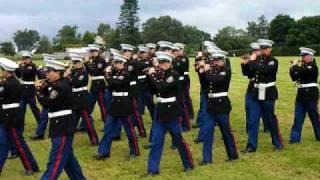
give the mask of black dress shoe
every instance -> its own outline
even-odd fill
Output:
[[[143,146],[144,149],[150,149],[152,146],[152,144],[150,143],[148,144]]]
[[[18,158],[19,155],[17,154],[12,154],[7,158],[10,159],[14,159]]]
[[[197,138],[197,139],[194,140],[195,145],[196,144],[199,144],[203,142],[203,141]]]
[[[205,166],[211,164],[212,164],[212,162],[202,161],[198,163],[200,167],[201,166]]]
[[[225,161],[227,162],[233,162],[239,159],[238,157],[233,157],[235,158],[230,158]]]
[[[280,147],[276,147],[275,146],[274,151],[281,151],[285,148],[282,146]]]
[[[129,157],[130,160],[135,159],[139,156],[141,155],[139,154],[130,154]]]
[[[110,157],[109,153],[108,155],[99,155],[99,154],[95,156],[95,159],[98,160],[107,160],[109,157],[110,159]]]
[[[254,153],[256,151],[249,147],[241,151],[243,153]]]
[[[185,168],[184,171],[185,173],[189,173],[193,171],[194,168],[192,167],[188,167],[190,168]]]
[[[145,176],[149,176],[150,177],[159,175],[159,172],[147,172],[149,173]]]
[[[44,135],[38,135],[36,134],[29,137],[33,140],[43,140],[44,139]]]
[[[113,137],[112,140],[115,141],[121,141],[121,137],[119,136],[115,137]]]
[[[34,171],[30,170],[26,170],[28,171],[25,171],[24,175],[27,176],[32,176],[34,173]]]

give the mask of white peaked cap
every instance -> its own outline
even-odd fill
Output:
[[[309,55],[313,56],[316,52],[316,51],[310,48],[302,47],[301,46],[300,51],[301,53],[299,54],[304,55]]]
[[[163,61],[172,62],[175,57],[176,56],[174,56],[171,54],[167,52],[159,51],[158,51],[155,53],[157,57],[158,62],[159,61]]]
[[[135,48],[135,46],[128,44],[120,44],[122,50],[126,50],[133,51]]]
[[[274,41],[266,39],[259,39],[258,42],[261,48],[263,47],[272,48],[272,47],[274,43]]]
[[[149,48],[144,46],[138,46],[138,51],[141,52],[149,52]]]
[[[204,41],[203,44],[205,47],[212,46],[216,46],[216,44],[210,41]]]
[[[114,53],[113,56],[113,61],[120,61],[126,63],[127,61],[127,57],[122,55],[118,53]]]
[[[259,50],[260,48],[260,44],[256,42],[252,43],[251,42],[250,46],[252,50]]]
[[[176,47],[180,48],[180,50],[183,50],[184,49],[186,45],[182,43],[174,43],[173,45]]]
[[[31,58],[32,57],[32,53],[28,51],[21,51],[20,53],[21,57],[30,57]]]
[[[158,44],[151,43],[147,43],[145,46],[150,49],[153,49],[151,48],[156,49],[157,45]]]
[[[109,50],[111,54],[116,54],[114,53],[120,54],[122,53],[118,50],[114,48],[110,48]]]
[[[160,47],[161,48],[168,48],[172,49],[173,43],[172,43],[168,41],[160,41],[157,43]]]
[[[9,59],[0,57],[0,65],[3,69],[7,71],[14,72],[19,66],[18,64],[13,61]]]
[[[71,61],[78,61],[82,62],[83,61],[83,57],[78,53],[70,53],[69,55],[71,59]]]
[[[96,44],[89,44],[88,46],[89,50],[93,50],[98,51],[101,49],[101,46]]]
[[[221,50],[213,50],[209,52],[211,55],[211,57],[216,58],[227,58],[225,57],[229,54],[225,51]]]
[[[47,67],[54,68],[52,69],[59,70],[64,70],[67,66],[67,65],[61,62],[56,60],[44,59],[45,65]]]

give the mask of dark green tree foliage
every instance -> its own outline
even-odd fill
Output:
[[[63,50],[65,47],[76,44],[80,44],[81,42],[81,33],[80,35],[77,31],[78,27],[76,26],[71,26],[67,25],[65,26],[64,26],[59,30],[57,35],[56,36],[53,40],[54,48],[57,50]]]
[[[249,37],[248,37],[246,32],[242,29],[238,29],[232,26],[228,26],[218,31],[220,32],[215,36],[214,41],[217,45],[219,47],[222,49],[227,50],[237,49],[246,48],[250,43],[251,42]]]
[[[142,42],[141,41],[139,29],[139,22],[138,11],[139,9],[137,0],[124,0],[124,2],[121,6],[121,9],[120,16],[117,23],[117,29],[119,30],[120,38],[121,42],[137,45]]]
[[[37,53],[52,53],[53,50],[52,45],[48,37],[44,35],[45,36],[41,36],[39,42],[39,46],[37,50]]]
[[[14,41],[17,46],[19,51],[24,50],[29,50],[29,51],[33,49],[36,43],[37,42],[38,42],[40,38],[39,33],[35,30],[31,30],[25,29],[23,30],[18,30],[18,31],[14,33],[13,38]]]
[[[83,36],[82,39],[82,44],[85,45],[92,44],[95,40],[95,34],[88,31],[86,31]]]
[[[15,50],[14,46],[12,42],[1,42],[0,45],[0,53],[6,55],[13,56],[15,54]]]
[[[286,41],[287,37],[290,27],[291,29],[295,22],[295,20],[288,15],[283,15],[281,14],[277,16],[270,22],[269,37],[278,44],[282,44],[286,43]]]

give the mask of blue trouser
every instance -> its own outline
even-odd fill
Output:
[[[250,111],[250,106],[254,100],[254,93],[250,92],[247,92],[245,96],[245,103],[246,119],[246,132],[248,132],[248,124],[249,120],[248,120],[250,116],[249,117]],[[269,130],[268,124],[266,120],[265,115],[266,114],[262,113],[262,120],[264,128],[264,132],[268,132]]]
[[[186,87],[185,91],[184,92],[185,104],[187,108],[187,109],[190,119],[193,119],[194,117],[194,112],[192,100],[190,94],[190,85],[189,83]]]
[[[137,127],[139,134],[142,137],[146,137],[146,132],[143,120],[143,118],[140,112],[139,111],[138,101],[136,97],[132,97],[131,106],[132,112],[133,112],[131,116],[130,117],[132,121],[134,127]]]
[[[26,143],[22,134],[20,130],[18,132],[16,128],[12,128],[8,129],[0,125],[0,174],[6,160],[8,156],[8,153],[10,149],[10,141],[14,143],[17,149],[17,154],[18,152],[21,161],[25,169],[29,171],[38,171],[39,169],[35,159],[29,148],[29,147]]]
[[[318,105],[317,101],[312,101],[303,103],[297,101],[295,105],[295,112],[294,123],[292,127],[291,132],[290,142],[293,143],[299,143],[301,139],[301,134],[304,121],[307,113],[311,121],[313,128],[316,140],[320,141],[320,124],[318,110],[317,104]]]
[[[107,112],[107,116],[109,111],[110,111],[112,96],[111,92],[107,89],[105,89],[104,95],[104,99],[105,107]],[[81,130],[85,130],[86,128],[86,122],[82,119],[80,123],[79,128]],[[105,121],[104,119],[103,121]]]
[[[207,111],[208,105],[207,97],[206,93],[202,92],[200,92],[200,107],[198,113],[197,122],[198,128],[199,126],[199,131],[198,135],[197,140],[202,141],[203,141],[204,136],[203,135],[203,134],[205,115]]]
[[[90,93],[90,100],[91,98],[89,109],[89,114],[91,114],[93,113],[96,102],[98,101],[99,109],[100,107],[101,119],[104,123],[107,117],[107,109],[105,101],[105,90],[101,89],[102,90],[95,90],[91,89],[89,95]]]
[[[79,163],[76,158],[74,154],[72,145],[73,143],[73,135],[62,135],[64,136],[54,137],[56,138],[51,138],[52,146],[49,158],[49,162],[47,164],[47,168],[41,178],[43,180],[54,180],[58,179],[64,169],[70,180],[81,180],[85,179],[84,175],[83,174]]]
[[[159,173],[160,171],[159,169],[161,157],[162,155],[165,137],[166,132],[169,131],[170,135],[171,135],[175,145],[176,145],[180,155],[183,165],[185,169],[192,168],[193,168],[194,164],[193,163],[193,159],[189,148],[182,136],[182,132],[178,119],[174,119],[168,122],[160,122],[158,118],[153,119],[153,126],[152,128],[153,132],[150,153],[149,152],[148,167],[148,172]],[[154,117],[157,117],[156,112]]]
[[[229,160],[237,159],[238,158],[238,154],[236,146],[234,137],[232,131],[229,118],[229,114],[221,114],[213,115],[207,112],[206,111],[203,129],[204,140],[203,141],[203,161],[206,162],[212,162],[212,147],[214,143],[214,135],[215,125],[218,125],[220,129],[225,146],[227,154]]]
[[[31,97],[22,97],[20,100],[20,109],[21,117],[24,119],[25,118],[26,108],[29,103],[29,105],[31,110],[36,120],[37,124],[39,124],[40,120],[40,112],[39,107],[38,109],[36,102],[37,104],[35,97],[33,96]]]
[[[278,149],[282,148],[283,144],[277,118],[274,112],[275,110],[275,101],[262,101],[255,100],[251,102],[253,103],[250,107],[250,112],[248,124],[248,139],[247,148],[251,148],[255,151],[257,148],[258,138],[260,119],[264,111],[264,113],[269,127],[272,140],[272,144]]]
[[[153,116],[154,108],[155,104],[154,106],[153,96],[151,92],[147,90],[145,91],[144,91],[138,96],[137,101],[138,105],[138,109],[139,113],[143,115],[145,112],[145,107],[146,105],[148,109],[151,117]]]
[[[119,126],[119,124],[123,126],[127,135],[130,151],[130,155],[138,155],[140,154],[139,149],[137,138],[134,129],[133,125],[130,118],[126,117],[112,117],[110,114],[105,124],[104,133],[103,137],[100,142],[98,150],[98,154],[101,155],[110,155],[111,148],[112,144],[112,139],[114,136],[114,132],[115,134],[117,129],[115,128]]]
[[[80,118],[82,118],[82,122],[86,123],[85,124],[86,130],[88,134],[90,141],[92,145],[98,145],[99,142],[97,133],[95,128],[93,119],[91,115],[89,114],[88,109],[89,108],[84,108],[80,110],[79,109],[71,111],[73,112],[73,118],[77,121],[75,122],[79,122]]]
[[[37,127],[36,131],[36,135],[44,135],[48,124],[49,119],[48,116],[48,112],[46,108],[43,108],[41,112],[40,119],[40,121]]]

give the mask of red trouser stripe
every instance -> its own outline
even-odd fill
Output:
[[[185,142],[184,138],[182,138],[182,143],[187,153],[187,157],[189,162],[191,165],[192,166],[194,166],[194,164],[191,152],[190,151],[189,147]]]
[[[139,147],[138,147],[136,135],[134,130],[133,125],[130,118],[129,116],[127,120],[130,128],[132,139],[134,145],[135,155],[139,155],[140,154],[139,151]]]
[[[146,132],[145,132],[142,124],[142,120],[138,112],[137,103],[135,97],[132,102],[132,106],[134,114],[135,117],[138,123],[138,127],[139,133],[143,136],[144,136]]]
[[[22,145],[20,141],[20,138],[18,137],[16,128],[11,128],[12,132],[11,132],[14,139],[16,145],[21,157],[21,159],[27,171],[28,170],[32,170],[32,167],[30,162],[29,161],[24,148],[23,149]]]
[[[56,179],[56,175],[60,164],[61,163],[62,155],[64,148],[65,144],[66,136],[62,136],[61,143],[59,147],[57,156],[56,161],[54,165],[54,167],[52,173],[50,177],[50,180],[54,180]]]
[[[93,131],[93,127],[91,126],[90,119],[88,115],[88,112],[86,108],[84,108],[83,111],[84,118],[87,125],[87,129],[89,133],[90,138],[93,142],[92,143],[96,145],[97,144],[97,140],[94,132]]]
[[[105,121],[106,119],[107,114],[106,112],[105,105],[103,97],[103,91],[100,91],[98,95],[98,103],[100,108],[102,120]]]

